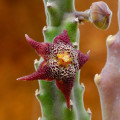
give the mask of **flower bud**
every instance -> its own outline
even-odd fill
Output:
[[[92,5],[90,9],[90,20],[93,24],[94,23],[95,26],[100,29],[105,30],[108,28],[111,22],[112,13],[108,6],[105,2],[101,1],[100,2],[96,2],[92,3]]]

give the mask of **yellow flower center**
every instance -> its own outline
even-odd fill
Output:
[[[70,64],[72,60],[67,52],[66,51],[59,54],[57,54],[58,60],[58,65],[59,65],[63,66],[67,68],[68,66],[68,64]]]

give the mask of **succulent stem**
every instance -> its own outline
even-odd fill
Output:
[[[111,13],[111,12],[108,7],[104,2],[98,2],[94,3],[90,9],[83,12],[79,12],[75,11],[74,2],[74,0],[43,0],[45,8],[45,12],[47,17],[47,24],[48,25],[43,28],[44,41],[47,42],[52,43],[54,38],[58,35],[65,29],[66,29],[71,42],[72,42],[73,46],[78,49],[79,45],[79,23],[85,22],[87,21],[91,21],[99,28],[103,29],[107,29],[110,23]],[[56,87],[55,81],[50,82],[41,80],[39,80],[39,90],[36,90],[35,94],[37,98],[41,105],[42,114],[42,118],[38,119],[45,120],[91,120],[91,112],[89,107],[87,111],[85,110],[84,105],[83,99],[83,95],[85,88],[83,82],[80,86],[79,81],[79,77],[80,73],[78,71],[75,78],[74,86],[72,89],[70,100],[70,108],[66,106],[66,101],[64,96],[60,90]],[[35,60],[35,65],[36,71],[43,60],[42,57],[39,61]],[[101,75],[96,75],[95,80],[97,85],[101,82]],[[37,49],[38,45],[34,46],[32,39],[31,39],[33,47],[35,47],[38,51],[39,53],[39,49]],[[95,10],[100,10],[100,12],[98,11]],[[45,47],[41,46],[41,48],[43,47],[44,48]],[[104,10],[99,9],[101,8]],[[102,18],[99,17],[102,16]],[[110,45],[112,42],[110,43],[109,41]],[[61,56],[60,53],[59,56]],[[71,60],[70,57],[69,60]],[[97,19],[97,24],[96,22]],[[67,57],[67,52],[66,55]]]
[[[107,46],[107,60],[105,65],[103,69],[102,70],[100,75],[96,75],[95,78],[95,82],[97,86],[100,96],[101,105],[102,111],[102,116],[103,120],[120,120],[120,27],[117,34],[115,35],[111,35],[107,38],[106,42]],[[120,6],[120,0],[119,0],[118,4],[119,4],[118,15],[118,19],[119,27],[120,25]]]
[[[40,101],[42,112],[42,120],[89,120],[91,119],[91,115],[90,111],[86,112],[84,106],[83,102],[83,98],[84,86],[79,84],[79,71],[76,75],[76,77],[73,89],[72,88],[71,101],[71,110],[68,109],[66,105],[65,99],[63,95],[60,90],[56,87],[55,81],[51,82],[48,82],[40,80],[39,81],[40,90],[37,90],[36,95],[37,99]],[[49,42],[51,43],[53,42],[53,38],[62,32],[63,29],[66,29],[70,38],[71,42],[76,45],[79,46],[79,25],[78,27],[79,21],[79,16],[76,16],[75,13],[74,0],[44,0],[45,9],[47,18],[47,26],[43,28],[43,31],[45,42]],[[35,60],[35,68],[37,69],[42,60],[41,58],[40,61],[36,62]],[[81,11],[82,15],[84,15],[86,14],[83,14]],[[83,20],[87,18],[86,16]]]

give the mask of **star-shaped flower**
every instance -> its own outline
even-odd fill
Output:
[[[61,34],[54,38],[53,43],[43,43],[37,42],[32,39],[27,35],[25,35],[26,39],[30,45],[34,48],[38,54],[44,58],[44,60],[39,66],[39,67],[36,72],[35,72],[31,74],[17,79],[18,80],[31,80],[42,79],[48,81],[56,80],[56,84],[63,94],[66,100],[67,107],[70,109],[70,98],[71,92],[74,82],[76,73],[87,61],[89,57],[89,53],[86,54],[88,55],[85,55],[78,50],[74,49],[73,45],[72,44],[68,35],[67,30],[63,30],[63,31]]]

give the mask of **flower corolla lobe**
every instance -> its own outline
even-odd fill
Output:
[[[67,107],[70,109],[70,98],[71,92],[74,82],[76,73],[87,61],[89,57],[89,53],[86,55],[85,55],[81,52],[80,51],[75,49],[70,41],[70,39],[68,35],[67,30],[63,30],[63,32],[56,37],[54,38],[53,43],[43,43],[37,42],[32,39],[27,35],[25,35],[26,39],[30,45],[34,48],[39,55],[43,57],[44,61],[43,61],[35,72],[29,75],[19,78],[17,79],[20,80],[32,80],[41,79],[49,81],[54,80],[56,80],[56,84],[63,94],[66,100]]]

